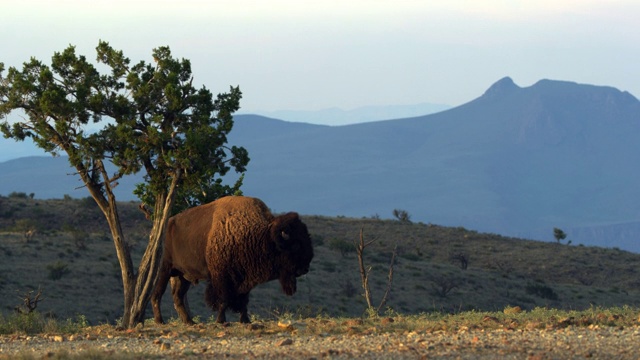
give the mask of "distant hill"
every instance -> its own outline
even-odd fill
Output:
[[[292,122],[302,122],[321,125],[329,125],[334,126],[355,124],[365,122],[421,116],[447,110],[452,106],[442,104],[422,103],[421,104],[405,105],[371,106],[360,107],[355,109],[345,110],[338,108],[331,108],[314,111],[296,110],[260,111],[255,112],[255,114],[287,121]]]
[[[640,102],[632,95],[614,88],[561,81],[543,80],[529,87],[520,88],[508,77],[495,82],[481,97],[455,108],[425,116],[342,126],[328,126],[294,123],[253,115],[239,115],[229,140],[248,149],[251,159],[245,179],[244,194],[263,198],[275,211],[295,210],[304,214],[337,216],[390,218],[393,208],[409,211],[413,221],[465,228],[509,236],[552,241],[554,226],[563,229],[574,244],[609,246],[640,252]],[[16,173],[15,165],[36,160],[22,159],[14,162],[0,163],[0,194],[18,190],[46,197],[60,197],[65,193],[86,197],[86,191],[71,192],[78,183],[69,176],[66,191],[60,192],[52,181],[54,166],[39,161],[30,172]]]
[[[47,156],[29,156],[0,162],[0,194],[7,195],[13,192],[22,192],[28,195],[33,193],[36,199],[61,199],[66,195],[75,198],[81,198],[90,196],[76,172],[70,165],[66,156],[55,157]],[[122,178],[114,191],[118,199],[122,201],[138,199],[132,193],[136,183],[142,181],[142,176],[130,176]]]

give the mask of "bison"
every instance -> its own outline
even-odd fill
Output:
[[[163,256],[156,284],[151,299],[155,323],[164,323],[160,307],[161,298],[171,277],[174,305],[182,321],[187,324],[194,324],[186,306],[186,294],[191,284],[204,280],[208,282],[205,294],[206,300],[213,310],[218,310],[217,323],[225,323],[227,308],[240,313],[240,323],[250,323],[247,308],[250,291],[259,284],[278,279],[284,293],[290,296],[296,292],[296,278],[307,273],[314,254],[310,237],[306,226],[295,212],[274,216],[263,202],[256,198],[240,196],[229,196],[187,210],[169,219]]]

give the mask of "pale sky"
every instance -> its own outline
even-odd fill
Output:
[[[402,105],[429,102],[456,106],[478,97],[494,82],[508,75],[520,86],[528,86],[543,78],[617,87],[640,96],[640,0],[488,0],[407,1],[399,0],[300,1],[286,0],[194,1],[76,0],[58,1],[0,0],[0,62],[15,67],[33,56],[48,63],[54,52],[75,44],[79,53],[95,60],[95,48],[101,38],[122,51],[134,62],[149,61],[152,48],[169,45],[174,56],[191,60],[196,83],[205,85],[214,93],[227,91],[230,85],[239,85],[243,92],[242,111],[315,110],[333,107],[348,109],[371,105]]]

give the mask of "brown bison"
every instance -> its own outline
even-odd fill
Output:
[[[177,277],[178,281],[172,280],[172,293],[176,310],[184,323],[194,324],[185,303],[186,294],[191,284],[203,280],[208,281],[205,298],[214,311],[218,311],[217,322],[226,323],[225,311],[229,308],[240,313],[240,321],[244,323],[250,322],[247,310],[250,291],[259,284],[278,279],[285,294],[292,295],[296,292],[296,278],[307,273],[314,254],[310,237],[306,226],[294,212],[275,217],[260,199],[240,196],[228,196],[210,203],[189,209],[171,218],[168,223],[164,252],[156,286],[151,299],[155,322],[163,323],[160,307],[161,298],[171,277]]]

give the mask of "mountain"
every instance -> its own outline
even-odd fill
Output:
[[[276,120],[250,116],[238,118],[236,130],[229,139],[248,148],[252,160],[245,181],[245,193],[259,195],[278,211],[294,209],[307,214],[390,217],[394,208],[408,210],[413,220],[544,240],[553,240],[553,227],[563,228],[573,243],[594,244],[640,250],[637,244],[640,215],[640,169],[639,164],[640,104],[631,94],[608,87],[585,85],[561,81],[542,80],[530,87],[520,88],[509,78],[504,78],[493,85],[480,97],[464,105],[429,116],[336,127],[284,124]]]
[[[261,111],[256,111],[255,114],[287,121],[292,122],[302,122],[314,124],[338,126],[374,121],[403,118],[426,115],[446,110],[452,107],[447,105],[427,103],[419,103],[421,104],[405,105],[368,106],[347,110],[336,108],[329,108],[315,111],[295,110]]]
[[[424,116],[341,126],[329,126],[287,122],[255,115],[239,115],[228,142],[246,147],[251,158],[243,189],[245,194],[262,198],[275,211],[295,210],[303,214],[360,217],[378,216],[390,219],[393,209],[406,210],[417,221],[553,242],[553,227],[564,229],[573,244],[600,245],[640,252],[640,145],[640,102],[630,94],[610,87],[579,84],[563,81],[542,80],[529,87],[519,87],[508,77],[495,83],[482,95],[473,101],[445,111]],[[34,192],[38,198],[52,191],[53,168],[43,164],[32,165],[34,171],[17,176],[10,162],[0,163],[0,194],[6,194],[21,186],[22,192]],[[66,185],[66,190],[53,197],[72,192],[74,185]],[[34,159],[21,159],[18,163],[30,163]],[[80,198],[88,194],[84,191],[77,191]],[[6,176],[15,176],[9,184]]]

